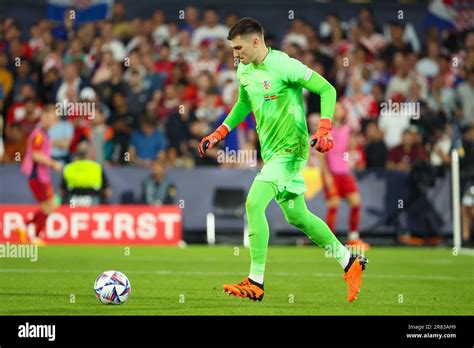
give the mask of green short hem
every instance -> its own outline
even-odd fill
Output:
[[[271,183],[274,187],[276,191],[276,195],[275,199],[278,204],[294,198],[306,192],[307,190],[304,179],[301,173],[306,165],[307,160],[291,160],[289,161],[270,162],[264,165],[262,169],[255,178],[255,180],[267,182]]]

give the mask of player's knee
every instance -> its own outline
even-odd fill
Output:
[[[333,208],[338,208],[340,204],[341,201],[339,197],[332,197],[334,198],[330,198],[327,202],[328,207]]]
[[[351,197],[353,198],[349,199],[349,205],[352,207],[356,207],[360,206],[360,197],[356,196],[357,197]]]
[[[41,203],[40,206],[41,209],[44,213],[49,215],[49,214],[53,213],[55,209],[55,205],[53,200],[49,200]]]
[[[254,214],[264,210],[257,198],[248,197],[245,204],[247,215],[254,213]]]
[[[288,224],[292,225],[295,227],[299,229],[303,229],[305,225],[305,220],[307,220],[303,216],[296,214],[287,214],[286,213],[285,218]]]

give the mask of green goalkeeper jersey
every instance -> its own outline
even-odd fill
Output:
[[[239,84],[239,97],[231,112],[224,121],[229,129],[234,129],[252,110],[255,116],[257,131],[261,147],[262,160],[266,163],[277,158],[298,159],[307,159],[309,146],[307,124],[302,95],[303,87],[321,95],[321,116],[326,117],[332,117],[335,101],[335,90],[324,78],[299,61],[289,57],[286,53],[268,48],[269,52],[261,63],[257,65],[252,63],[247,65],[239,64],[237,71],[237,76]]]

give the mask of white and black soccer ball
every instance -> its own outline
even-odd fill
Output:
[[[94,291],[96,296],[102,304],[121,304],[125,302],[128,298],[130,294],[131,290],[131,286],[129,281],[127,277],[121,272],[113,270],[102,272],[96,280],[94,286]]]

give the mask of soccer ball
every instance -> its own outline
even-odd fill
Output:
[[[131,291],[131,286],[129,281],[127,277],[123,273],[113,270],[103,272],[95,281],[94,288],[95,294],[101,303],[106,304],[121,304],[125,302],[128,298]]]

